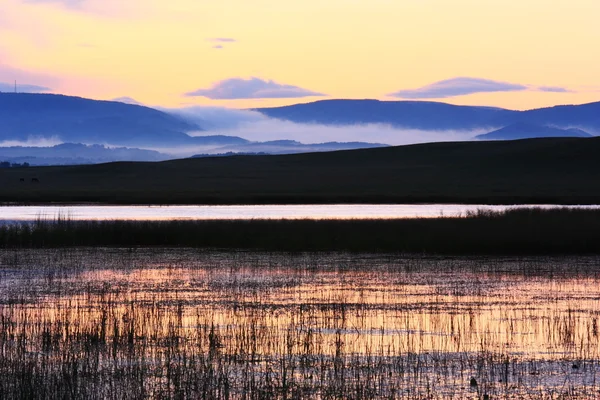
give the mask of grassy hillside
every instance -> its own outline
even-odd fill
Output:
[[[600,138],[555,138],[500,142],[439,143],[374,149],[278,156],[248,156],[190,159],[153,163],[114,163],[84,166],[60,167],[45,167],[0,170],[0,202],[74,202],[204,204],[285,203],[398,203],[421,202],[502,203],[600,203]]]

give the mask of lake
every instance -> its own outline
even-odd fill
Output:
[[[500,211],[513,207],[532,207],[551,208],[562,207],[554,205],[515,205],[517,206],[446,204],[405,204],[395,205],[365,204],[353,205],[254,205],[232,206],[199,206],[195,205],[183,206],[101,206],[97,205],[61,206],[0,206],[0,220],[9,221],[32,221],[39,218],[54,219],[60,216],[76,220],[169,220],[192,219],[343,219],[433,218],[443,216],[457,216],[480,209],[486,209]],[[597,208],[600,206],[574,206],[578,208]]]
[[[596,398],[600,392],[600,340],[598,323],[600,306],[600,259],[596,257],[559,258],[458,258],[331,254],[303,254],[297,255],[158,249],[0,250],[0,387],[7,398],[31,398],[32,393],[44,393],[49,398],[181,398],[248,399],[252,398],[459,399],[472,398],[583,399]]]

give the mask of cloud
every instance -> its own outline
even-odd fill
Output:
[[[184,94],[189,97],[200,96],[215,100],[230,99],[251,99],[274,98],[296,98],[318,96],[325,96],[324,94],[301,88],[296,86],[281,84],[271,80],[265,80],[254,77],[249,79],[234,78],[228,79],[215,83],[212,87],[205,89],[200,89]]]
[[[235,130],[247,124],[255,123],[267,120],[268,118],[259,112],[246,110],[231,109],[223,107],[201,106],[188,107],[175,109],[159,108],[162,111],[175,115],[201,127],[206,130],[212,131],[223,130]]]
[[[17,82],[16,92],[21,93],[42,93],[51,91],[52,89],[45,87],[36,85],[26,84],[21,84]],[[0,82],[0,92],[15,92],[15,84],[13,83]]]
[[[478,93],[503,92],[526,91],[537,91],[561,93],[567,93],[572,91],[563,87],[545,86],[536,86],[511,83],[486,79],[465,77],[457,77],[440,81],[415,89],[404,89],[388,95],[388,96],[406,99],[436,99],[467,95]]]
[[[564,93],[569,93],[573,91],[565,88],[549,86],[548,86],[541,86],[536,89],[539,91],[547,92]]]
[[[221,37],[215,37],[213,38],[208,38],[207,41],[208,41],[215,44],[211,47],[214,49],[220,50],[225,48],[225,44],[235,43],[238,41],[237,40],[233,38]]]
[[[462,77],[458,77],[437,82],[415,89],[407,89],[396,92],[389,95],[395,97],[407,99],[415,99],[444,98],[486,92],[497,92],[520,91],[526,90],[527,86],[485,79]]]
[[[355,141],[399,145],[430,142],[471,140],[476,135],[489,132],[494,129],[483,129],[471,131],[429,131],[397,128],[384,124],[371,124],[348,126],[332,126],[313,124],[302,124],[270,118],[256,111],[231,109],[220,107],[205,107],[200,106],[177,109],[162,109],[165,111],[203,127],[206,131],[189,134],[202,136],[219,134],[241,137],[251,141],[292,140],[307,144],[329,142],[333,141],[342,142],[351,142]]]
[[[207,40],[211,42],[222,43],[232,43],[237,42],[237,40],[233,38],[230,38],[219,37],[215,38],[208,38]]]

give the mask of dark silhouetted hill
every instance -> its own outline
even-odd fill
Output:
[[[331,125],[346,125],[378,123],[391,125],[395,127],[425,130],[468,130],[504,127],[519,122],[543,126],[553,126],[564,129],[579,128],[594,133],[600,133],[600,102],[578,105],[560,106],[523,111],[516,111],[490,107],[466,106],[458,106],[435,102],[402,101],[352,100],[324,100],[315,102],[274,108],[259,108],[255,110],[271,117],[301,123],[311,123]]]
[[[574,128],[567,129],[563,129],[526,123],[516,123],[489,133],[476,136],[475,138],[481,140],[511,140],[532,138],[553,137],[591,137],[592,135],[582,130]]]
[[[545,204],[600,204],[600,162],[600,137],[587,138],[553,138],[500,141],[451,142],[331,152],[287,155],[191,158],[153,163],[127,162],[84,166],[12,168],[0,169],[0,202],[80,202],[192,204],[235,204],[404,203]],[[40,180],[37,185],[22,185],[19,178]]]
[[[324,100],[315,102],[274,108],[259,108],[255,110],[271,117],[301,123],[311,123],[331,125],[347,125],[376,123],[387,124],[397,127],[426,130],[469,130],[484,127],[494,127],[491,122],[510,116],[514,111],[497,108],[485,107],[459,106],[435,102],[403,101],[353,100]]]
[[[68,96],[49,94],[28,94],[0,93],[0,141],[26,141],[32,138],[55,138],[64,142],[122,145],[141,147],[173,146],[211,143],[224,144],[241,143],[245,140],[236,137],[218,136],[210,138],[191,138],[186,132],[201,131],[201,127],[169,114],[147,107],[111,101],[100,101]]]

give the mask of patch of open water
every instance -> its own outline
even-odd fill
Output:
[[[325,398],[329,396],[367,398],[547,398],[596,398],[600,392],[600,258],[411,258],[371,255],[300,255],[206,252],[195,250],[142,250],[97,249],[81,250],[0,250],[0,383],[6,388],[23,366],[34,365],[36,372],[51,382],[55,373],[68,374],[73,363],[95,378],[76,377],[98,393],[118,389],[125,397],[133,386],[151,397],[175,395],[179,389],[193,397],[201,395],[200,382],[217,398],[242,398],[244,393],[261,393],[269,398]]]
[[[458,216],[481,209],[501,211],[517,207],[529,207],[552,208],[563,207],[556,205],[515,205],[511,206],[497,205],[433,204],[336,204],[332,205],[258,205],[212,206],[193,205],[183,206],[160,206],[156,205],[138,206],[79,205],[51,206],[0,206],[0,221],[33,221],[37,219],[55,219],[61,217],[77,220],[172,220],[195,219],[356,219],[436,218],[442,216]],[[584,206],[570,206],[578,208],[596,208],[600,206],[586,205]]]

